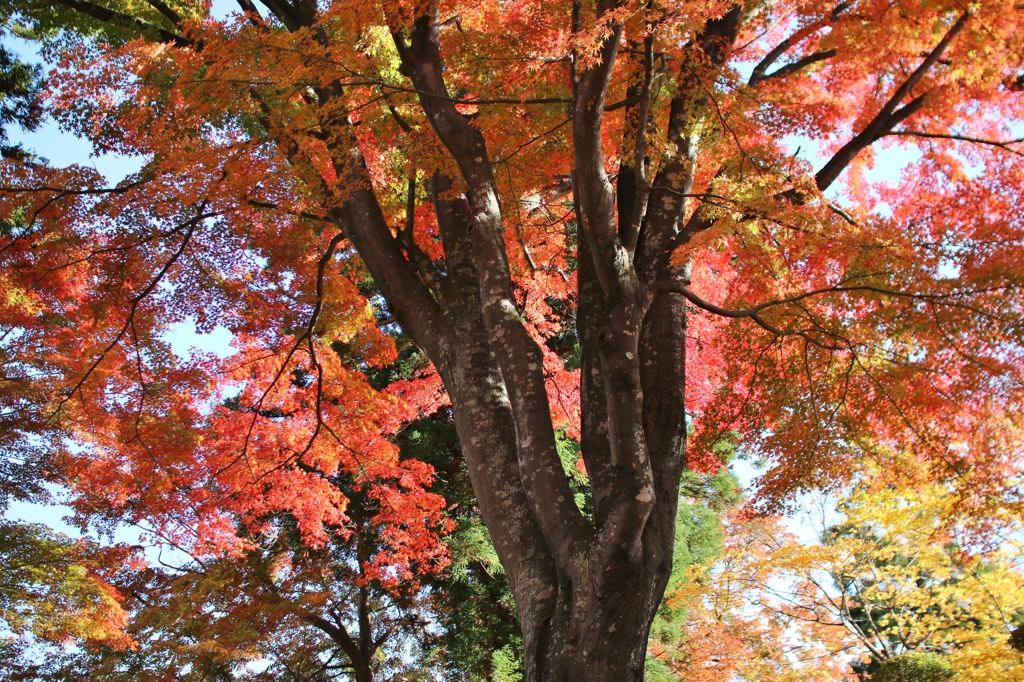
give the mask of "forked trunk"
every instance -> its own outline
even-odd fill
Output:
[[[642,680],[648,634],[672,568],[679,477],[684,453],[683,375],[685,362],[685,305],[674,296],[660,297],[649,307],[638,348],[641,360],[640,377],[644,392],[643,429],[652,448],[650,460],[656,484],[654,494],[659,503],[649,513],[639,539],[629,551],[600,542],[601,535],[588,525],[589,537],[577,538],[568,563],[559,568],[554,556],[565,553],[551,549],[521,481],[528,473],[517,458],[517,435],[508,392],[488,335],[480,301],[479,275],[469,239],[470,211],[466,200],[438,201],[439,224],[448,257],[447,298],[449,308],[443,319],[446,342],[440,345],[438,366],[452,400],[456,427],[482,514],[511,583],[516,600],[524,644],[524,679],[528,682]],[[595,502],[595,523],[607,525],[614,514],[616,471],[610,460],[605,413],[606,398],[596,339],[606,317],[604,299],[597,288],[587,246],[581,247],[581,281],[594,284],[580,296],[578,325],[583,352],[583,446]],[[433,183],[434,196],[448,191],[449,180],[438,176]]]
[[[400,16],[388,17],[404,71],[415,86],[426,119],[457,165],[460,179],[435,175],[430,188],[445,257],[440,271],[405,233],[393,238],[381,211],[354,136],[336,138],[331,150],[339,169],[349,173],[344,208],[330,213],[367,263],[397,319],[437,366],[452,402],[457,431],[481,511],[515,596],[524,642],[524,674],[526,682],[642,680],[649,629],[670,575],[679,480],[685,461],[685,300],[664,283],[685,284],[685,270],[672,267],[669,256],[679,243],[684,209],[675,198],[677,171],[651,181],[639,172],[632,188],[620,187],[619,202],[604,168],[601,125],[605,97],[623,26],[617,23],[603,42],[600,61],[585,73],[573,72],[574,201],[579,235],[577,325],[581,354],[581,450],[593,495],[593,519],[577,509],[559,457],[547,397],[543,352],[522,322],[509,266],[500,198],[484,136],[456,107],[444,82],[437,7],[427,3],[410,25]],[[679,158],[669,165],[688,168],[680,136]],[[660,211],[643,218],[647,197]],[[599,12],[611,11],[615,5],[600,3]],[[416,202],[410,181],[409,206]]]

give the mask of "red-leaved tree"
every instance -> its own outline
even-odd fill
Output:
[[[449,398],[478,505],[512,585],[522,629],[526,680],[640,680],[649,626],[669,578],[680,475],[684,468],[714,468],[713,446],[725,433],[773,464],[760,483],[763,505],[777,508],[796,490],[842,481],[864,456],[966,487],[965,504],[982,504],[1019,472],[1023,323],[1021,288],[1024,85],[1024,16],[1018,4],[900,1],[520,0],[464,3],[459,0],[238,0],[238,13],[217,20],[204,2],[169,0],[27,0],[6,8],[58,64],[48,77],[49,105],[62,125],[92,140],[96,150],[142,157],[143,169],[111,188],[91,170],[12,161],[2,166],[2,399],[14,449],[50,442],[53,476],[70,486],[82,519],[143,521],[162,537],[199,554],[242,552],[238,523],[257,533],[261,520],[287,511],[311,545],[346,527],[345,498],[328,480],[342,471],[376,501],[385,544],[373,569],[382,582],[443,566],[441,500],[429,492],[430,468],[398,458],[387,436]],[[235,353],[226,358],[174,355],[167,342],[168,325],[184,321],[231,331]],[[378,390],[371,375],[396,359],[392,336],[401,332],[427,354],[434,369]],[[586,516],[575,503],[556,449],[557,431],[579,439],[595,511]],[[902,179],[894,186],[872,181],[872,159],[884,145],[906,150]]]

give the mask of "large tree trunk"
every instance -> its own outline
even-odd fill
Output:
[[[559,682],[571,680],[599,681],[612,680],[633,681],[642,679],[649,626],[661,597],[652,595],[649,589],[634,591],[631,587],[638,584],[650,585],[650,577],[641,572],[615,581],[602,580],[607,586],[603,594],[592,593],[571,595],[575,600],[561,609],[548,627],[552,631],[542,660],[538,661],[539,672],[534,679]]]
[[[396,47],[431,127],[459,167],[460,179],[434,176],[431,188],[445,255],[443,272],[416,250],[415,243],[387,228],[353,134],[339,135],[331,141],[335,164],[348,178],[342,207],[329,213],[365,260],[396,318],[435,363],[451,398],[458,433],[480,509],[511,583],[523,632],[525,680],[641,681],[649,630],[671,572],[679,479],[685,464],[685,300],[663,283],[686,284],[686,267],[672,267],[668,255],[689,236],[682,224],[686,202],[675,197],[691,183],[695,150],[687,131],[705,104],[682,93],[673,105],[671,134],[677,155],[655,179],[624,164],[617,195],[605,172],[601,136],[604,101],[622,30],[617,24],[602,45],[602,61],[584,73],[572,68],[575,161],[573,188],[580,237],[577,322],[581,351],[581,446],[594,498],[594,518],[589,520],[577,509],[556,450],[539,349],[522,324],[516,306],[505,246],[503,216],[484,137],[455,107],[444,82],[436,7],[423,6],[411,25],[389,16]],[[649,51],[637,71],[637,163],[642,164],[652,61]],[[710,24],[701,46],[714,64],[734,37],[738,10]],[[465,185],[465,194],[452,198],[452,187]],[[330,91],[317,92],[321,102],[330,100]],[[612,11],[614,4],[603,4],[598,12]]]

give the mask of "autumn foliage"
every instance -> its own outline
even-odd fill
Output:
[[[1019,608],[1024,582],[1017,566],[1021,553],[1019,542],[1000,533],[1002,541],[993,547],[988,530],[980,530],[977,516],[957,513],[958,498],[945,487],[895,488],[864,479],[853,493],[810,513],[818,519],[802,527],[817,530],[813,538],[799,538],[777,522],[733,517],[726,545],[719,561],[690,566],[687,582],[667,594],[667,603],[690,614],[686,630],[674,643],[659,643],[656,653],[686,680],[719,679],[732,675],[753,680],[917,679],[913,660],[920,660],[919,669],[948,670],[948,679],[978,680],[997,679],[1017,680],[1024,676],[1019,653],[1008,641],[1024,616]],[[988,519],[1001,527],[1008,519],[1002,511]]]
[[[1024,14],[1014,2],[665,2],[517,0],[513,2],[241,1],[227,17],[201,1],[4,2],[7,24],[40,41],[51,64],[44,103],[60,126],[91,141],[96,151],[139,158],[142,169],[113,184],[91,168],[13,157],[0,164],[0,394],[3,455],[36,464],[63,487],[82,527],[130,523],[201,562],[251,556],[291,522],[301,543],[317,551],[354,536],[357,515],[378,530],[356,580],[398,592],[450,565],[444,535],[454,527],[430,464],[400,455],[395,440],[411,422],[450,408],[478,503],[516,596],[528,679],[563,679],[586,662],[585,679],[632,679],[641,674],[647,633],[669,576],[681,473],[717,471],[725,440],[768,464],[748,513],[781,512],[803,491],[844,489],[856,475],[881,470],[891,485],[952,491],[957,513],[993,528],[1016,509],[1022,455],[1024,303],[1021,294],[1024,85]],[[784,648],[778,629],[694,612],[710,660],[733,639]],[[174,353],[168,335],[188,324],[231,333],[230,354]],[[589,477],[591,510],[578,509],[558,453],[566,438],[581,445],[576,471]],[[875,161],[907,160],[896,182],[877,181]],[[401,351],[410,340],[423,351],[413,363]],[[618,599],[636,582],[636,604]]]

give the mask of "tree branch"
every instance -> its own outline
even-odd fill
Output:
[[[306,615],[305,620],[325,633],[346,652],[349,658],[356,676],[357,682],[372,682],[373,678],[371,670],[362,656],[357,645],[345,629],[319,616],[313,615]]]
[[[654,79],[654,37],[653,32],[645,38],[644,45],[643,62],[644,76],[641,88],[637,118],[637,126],[634,150],[633,166],[635,177],[635,195],[631,217],[625,231],[620,227],[625,248],[632,254],[635,249],[642,221],[647,208],[651,185],[646,173],[647,158],[647,132],[650,116],[651,101]]]
[[[61,4],[106,23],[118,24],[128,28],[134,29],[145,35],[150,34],[158,36],[162,42],[170,42],[179,47],[188,47],[193,45],[192,41],[184,37],[154,25],[146,20],[101,6],[87,0],[56,0]]]
[[[267,29],[267,26],[259,10],[251,0],[236,0],[245,15],[247,16],[251,24],[261,29]]]
[[[682,295],[697,307],[719,316],[734,319],[750,319],[766,330],[779,337],[798,335],[806,338],[806,332],[802,331],[782,329],[764,320],[760,313],[765,305],[743,310],[732,310],[724,308],[705,300],[697,295],[686,285],[679,282],[657,283],[653,290],[657,293],[677,293]],[[821,342],[811,339],[807,340],[820,346]]]
[[[801,70],[808,65],[831,58],[837,54],[838,50],[834,48],[829,50],[819,51],[806,56],[794,62],[785,65],[773,72],[762,77],[759,82],[766,80],[785,77]]]
[[[954,38],[963,30],[971,16],[969,12],[964,12],[948,30],[945,35],[924,61],[893,94],[887,102],[866,128],[838,151],[815,176],[816,184],[819,190],[824,190],[830,186],[852,160],[865,148],[889,132],[899,123],[917,111],[923,104],[926,94],[922,94],[901,109],[896,109],[903,100],[940,58]]]
[[[425,286],[431,290],[436,298],[441,299],[442,291],[438,275],[437,267],[416,243],[414,235],[416,179],[415,172],[409,176],[406,211],[406,222],[404,227],[398,231],[398,239],[409,259],[413,264],[422,278]]]
[[[285,212],[290,215],[316,221],[333,223],[330,219],[322,215],[302,211],[300,212]],[[264,208],[274,210],[281,210],[277,203],[251,199],[247,199],[247,203],[252,206],[260,208]]]
[[[674,154],[655,179],[651,190],[652,197],[635,259],[639,276],[646,284],[670,276],[669,253],[682,233],[681,222],[686,214],[688,203],[685,199],[691,192],[697,164],[700,125],[712,98],[703,80],[712,76],[723,67],[734,44],[742,17],[742,8],[735,4],[725,15],[707,22],[681,66],[679,94],[672,100],[669,113],[668,138],[675,146]]]
[[[623,273],[615,273],[616,254],[623,246],[616,229],[614,207],[614,192],[604,167],[602,136],[603,113],[608,88],[615,63],[623,28],[620,22],[611,27],[601,46],[599,61],[590,68],[576,74],[574,83],[573,130],[576,181],[574,187],[579,202],[576,207],[580,222],[580,230],[590,242],[591,252],[594,258],[599,282],[606,292],[618,285],[616,281]],[[578,63],[579,56],[574,51],[573,64]]]
[[[158,11],[173,24],[178,27],[181,24],[182,20],[181,16],[161,0],[146,0],[147,3]]]
[[[1024,156],[1024,151],[1014,149],[1012,145],[1024,144],[1024,138],[999,141],[957,134],[946,134],[915,130],[894,130],[886,133],[886,136],[901,136],[951,140],[967,142],[975,144],[993,146],[1004,150],[1013,154]]]
[[[469,190],[467,198],[472,214],[468,232],[478,276],[483,315],[512,405],[521,480],[553,556],[560,566],[569,567],[576,552],[576,542],[587,536],[589,528],[576,507],[557,453],[543,373],[543,360],[540,350],[523,325],[517,310],[505,248],[503,224],[496,184],[483,135],[457,110],[444,82],[436,7],[424,6],[413,23],[408,44],[397,19],[390,17],[392,35],[404,68],[419,95],[420,103],[435,133],[456,162]]]
[[[853,3],[847,0],[836,7],[827,19],[812,23],[800,29],[784,40],[767,54],[755,67],[748,82],[749,86],[755,86],[766,78],[780,75],[778,70],[769,76],[765,76],[767,69],[779,59],[787,51],[813,33],[831,24]]]
[[[260,0],[283,25],[290,31],[295,31],[303,26],[303,24],[294,6],[287,0]]]

